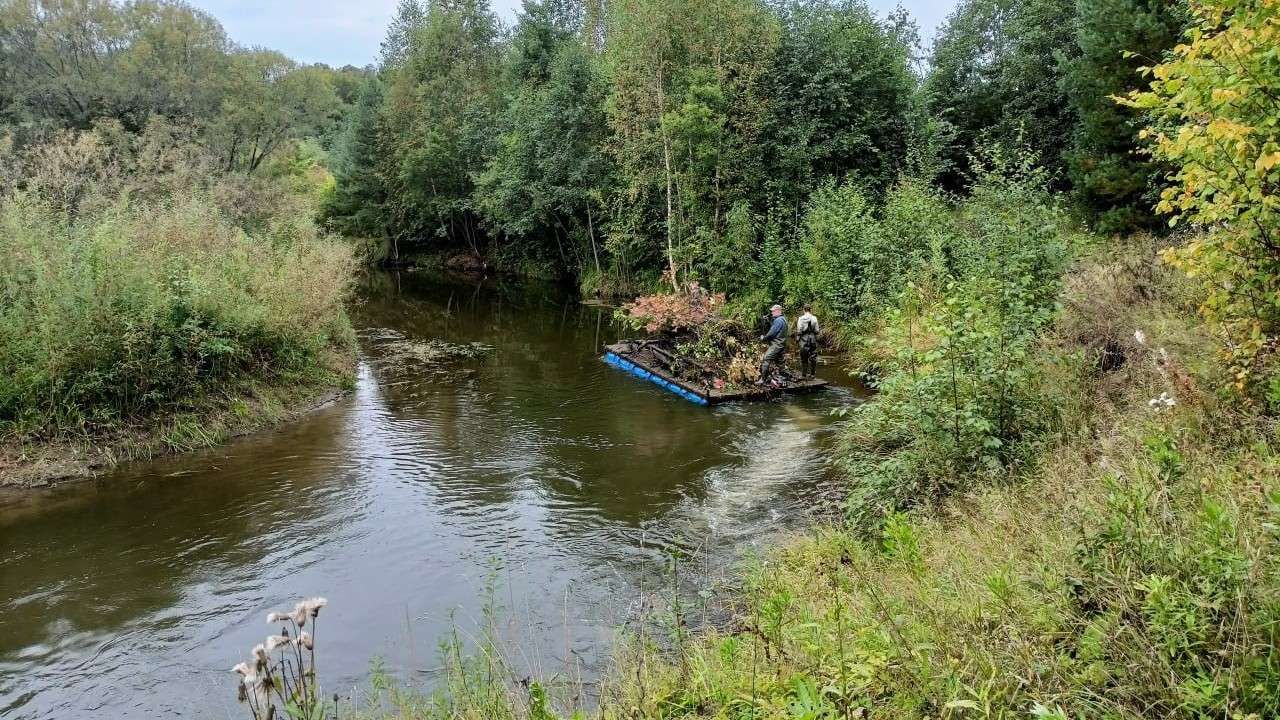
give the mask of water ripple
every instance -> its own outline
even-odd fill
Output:
[[[505,610],[502,632],[518,644],[516,661],[531,671],[553,669],[568,656],[605,659],[611,628],[637,609],[636,592],[659,585],[673,551],[725,556],[795,522],[820,484],[834,407],[858,401],[845,390],[779,403],[699,408],[599,363],[597,347],[613,336],[608,310],[575,305],[554,292],[435,284],[410,276],[374,276],[354,319],[367,331],[386,327],[407,338],[486,343],[496,349],[491,357],[468,364],[460,382],[444,382],[438,373],[375,372],[377,343],[366,343],[354,394],[298,423],[210,451],[130,466],[100,482],[50,491],[0,508],[6,542],[0,553],[0,718],[239,717],[227,670],[270,630],[264,616],[305,596],[325,595],[331,602],[317,630],[327,686],[345,690],[363,682],[373,655],[408,674],[432,665],[437,639],[455,625],[480,623],[486,594]]]

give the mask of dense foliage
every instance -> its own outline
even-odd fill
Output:
[[[1068,175],[1077,198],[1092,215],[1091,222],[1102,232],[1120,232],[1141,228],[1155,228],[1157,221],[1153,208],[1160,166],[1143,154],[1135,152],[1135,139],[1141,116],[1112,99],[1137,88],[1142,81],[1138,68],[1156,61],[1175,44],[1187,19],[1183,0],[1092,0],[1078,4],[1078,42],[1080,54],[1066,65],[1063,79],[1069,99],[1079,118],[1068,157]]]
[[[1280,336],[1280,53],[1280,8],[1268,0],[1248,1],[1206,0],[1190,4],[1193,20],[1184,40],[1164,62],[1146,70],[1152,79],[1149,90],[1132,94],[1129,105],[1148,112],[1153,124],[1142,133],[1151,140],[1156,156],[1174,166],[1173,185],[1161,191],[1158,211],[1172,215],[1168,223],[1187,222],[1201,230],[1189,243],[1170,249],[1166,258],[1201,281],[1204,296],[1200,311],[1221,332],[1236,387],[1262,397],[1273,410],[1280,409],[1280,363],[1275,362]]]
[[[1065,167],[1065,155],[1077,117],[1062,88],[1063,61],[1076,55],[1074,32],[1076,0],[965,0],[941,29],[933,50],[933,69],[925,84],[924,95],[929,115],[942,125],[939,131],[941,183],[949,189],[963,188],[973,180],[969,159],[983,146],[993,144],[1033,148],[1041,165],[1060,177]]]
[[[216,416],[257,392],[344,383],[349,332],[344,311],[354,260],[346,244],[328,237],[314,222],[318,207],[335,189],[327,157],[358,94],[365,109],[374,102],[365,70],[298,64],[273,51],[235,46],[212,17],[184,3],[164,0],[60,2],[0,0],[0,443],[79,436],[109,444],[136,431],[138,448],[152,447],[151,432],[183,412],[209,421],[193,423],[196,445],[215,437]]]
[[[287,189],[218,170],[221,158],[202,155],[182,133],[154,123],[140,138],[110,127],[87,133],[68,132],[17,157],[22,186],[0,194],[0,435],[9,439],[103,432],[164,412],[171,413],[205,393],[229,394],[243,378],[268,381],[322,367],[329,349],[350,341],[344,308],[353,269],[353,254],[344,243],[322,236],[310,218],[310,205]]]
[[[940,30],[927,65],[921,62],[916,26],[903,11],[878,18],[863,0],[715,0],[711,2],[529,0],[511,28],[502,27],[485,0],[402,0],[384,43],[378,81],[366,88],[338,146],[339,186],[327,215],[344,232],[383,239],[388,256],[468,254],[471,263],[573,278],[588,292],[621,294],[696,281],[716,291],[778,295],[783,289],[781,258],[809,234],[804,217],[836,191],[857,195],[873,215],[904,178],[966,194],[976,178],[973,158],[989,147],[1033,151],[1055,189],[1070,188],[1090,221],[1109,231],[1153,224],[1148,207],[1156,165],[1138,155],[1135,116],[1106,97],[1138,87],[1137,66],[1170,48],[1185,19],[1178,3],[1111,0],[963,0]]]
[[[277,52],[234,45],[214,18],[186,4],[169,0],[50,2],[42,0],[6,0],[0,3],[0,127],[10,130],[19,142],[35,141],[51,130],[66,128],[85,130],[103,119],[117,120],[126,131],[140,132],[154,117],[200,129],[210,150],[229,169],[258,170],[268,158],[299,138],[319,137],[327,148],[343,121],[343,112],[353,101],[364,71],[349,67],[337,71],[322,65],[300,65]]]

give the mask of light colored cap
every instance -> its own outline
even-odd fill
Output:
[[[776,304],[770,308],[771,311],[776,310],[780,311],[784,308],[780,305]]]

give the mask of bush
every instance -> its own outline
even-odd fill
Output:
[[[858,521],[873,522],[882,511],[901,509],[944,494],[979,476],[997,476],[1033,458],[1044,434],[1053,426],[1055,401],[1044,387],[1041,362],[1036,356],[1040,334],[1055,316],[1057,293],[1066,267],[1068,231],[1063,213],[1051,203],[1036,177],[1009,180],[993,175],[985,179],[958,212],[954,233],[931,242],[934,274],[918,275],[927,284],[909,283],[889,312],[872,351],[879,361],[878,398],[857,410],[845,441],[844,463],[855,484],[849,507]]]
[[[882,207],[873,204],[855,182],[825,183],[811,196],[806,207],[797,248],[784,259],[770,258],[784,268],[785,297],[797,304],[813,302],[821,315],[846,325],[874,319],[894,302],[910,277],[929,273],[935,261],[944,262],[955,236],[955,215],[943,196],[916,181],[905,181],[889,192]]]
[[[1221,336],[1223,353],[1229,362],[1230,383],[1246,397],[1262,401],[1274,412],[1280,412],[1280,256],[1280,202],[1277,198],[1280,176],[1280,61],[1275,49],[1280,43],[1276,3],[1263,0],[1194,0],[1189,3],[1192,20],[1183,40],[1163,63],[1143,71],[1152,78],[1149,91],[1132,93],[1124,103],[1148,112],[1152,125],[1141,133],[1150,140],[1154,157],[1175,167],[1170,186],[1163,189],[1157,211],[1171,215],[1170,226],[1185,223],[1203,229],[1184,244],[1166,252],[1166,258],[1202,284],[1201,313]]]
[[[49,191],[58,184],[37,179],[27,183],[28,189],[0,199],[0,436],[23,438],[102,429],[169,409],[238,379],[278,377],[312,369],[328,346],[346,341],[350,334],[344,310],[355,262],[350,247],[320,235],[307,216],[281,214],[250,233],[242,229],[203,191],[158,192],[135,200],[123,193],[108,202],[104,188],[86,186],[72,194]],[[173,177],[130,177],[130,183],[172,184]],[[97,141],[83,137],[65,147]]]

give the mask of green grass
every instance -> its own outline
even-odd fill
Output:
[[[827,523],[789,541],[742,569],[742,586],[715,598],[729,607],[725,623],[695,632],[624,636],[594,705],[545,699],[554,677],[523,683],[491,660],[502,652],[491,644],[480,651],[482,672],[453,652],[448,679],[426,696],[385,682],[363,716],[407,718],[535,718],[574,714],[608,718],[841,719],[864,718],[1268,718],[1280,715],[1280,458],[1276,423],[1218,391],[1222,377],[1214,344],[1193,315],[1184,283],[1153,261],[1152,242],[1141,239],[1092,251],[1065,277],[1061,313],[1036,346],[1040,378],[1054,389],[1059,420],[1033,461],[1013,466],[1000,477],[957,478],[943,495],[930,495],[908,512],[890,512],[875,524]],[[1172,408],[1150,405],[1164,391],[1177,399]]]
[[[281,217],[265,229],[250,234],[234,224],[217,206],[197,192],[144,203],[121,200],[102,211],[74,216],[43,200],[19,194],[0,201],[0,439],[16,442],[114,434],[167,417],[169,444],[175,448],[207,444],[213,432],[199,426],[198,416],[221,398],[234,396],[246,380],[283,386],[309,383],[325,363],[325,355],[351,345],[352,333],[344,310],[355,265],[350,247],[320,234],[306,217]]]

